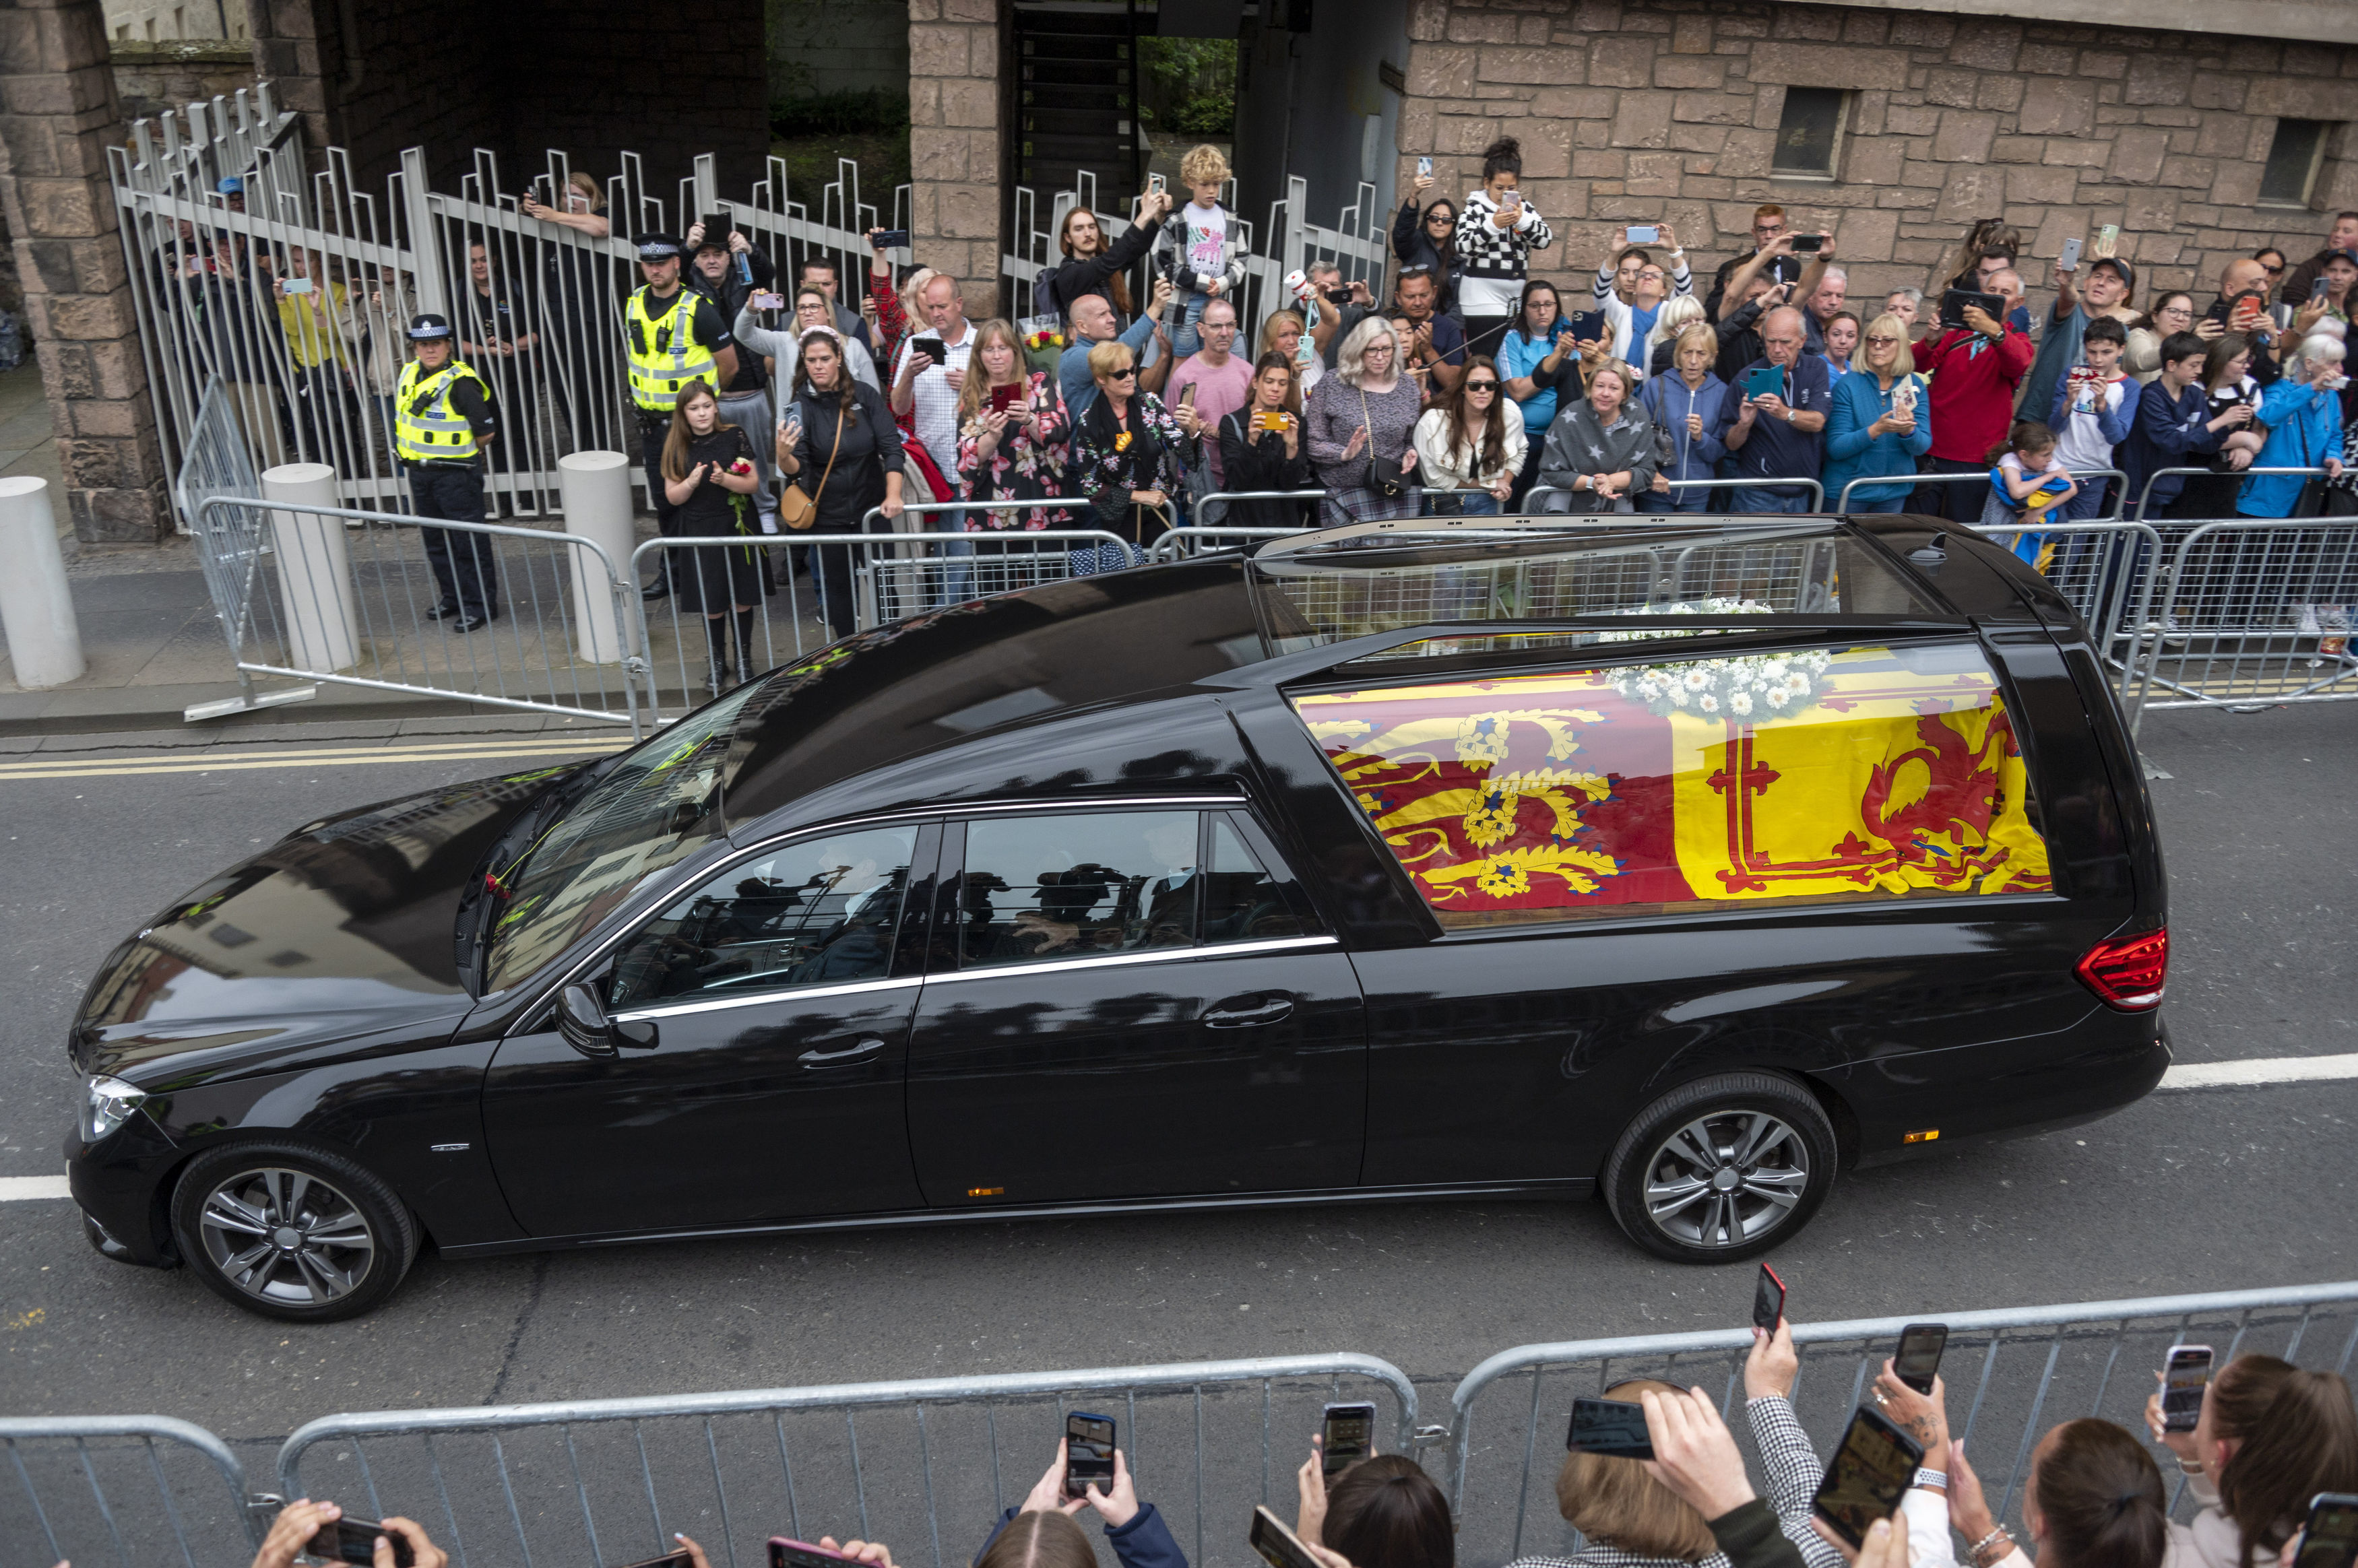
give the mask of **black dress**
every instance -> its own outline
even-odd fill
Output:
[[[753,496],[731,492],[709,476],[676,508],[676,534],[687,537],[745,537],[748,542],[740,547],[675,552],[694,557],[695,569],[684,572],[676,562],[673,580],[686,606],[717,614],[741,604],[750,605],[774,591]],[[715,462],[724,469],[740,460],[752,466],[754,453],[747,433],[736,426],[719,426],[711,434],[690,441],[686,462],[690,472],[701,463]]]

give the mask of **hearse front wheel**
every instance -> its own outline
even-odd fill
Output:
[[[1767,1251],[1801,1229],[1823,1200],[1835,1173],[1838,1143],[1829,1118],[1808,1090],[1787,1079],[1761,1073],[1737,1072],[1715,1075],[1675,1088],[1649,1106],[1626,1129],[1603,1167],[1602,1192],[1617,1223],[1639,1246],[1671,1260],[1711,1263],[1741,1260]]]

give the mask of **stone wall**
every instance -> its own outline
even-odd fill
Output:
[[[1008,186],[1001,126],[1013,124],[1011,61],[1007,81],[1001,81],[1001,62],[1008,57],[1012,18],[1012,0],[909,0],[913,244],[923,264],[957,274],[963,285],[968,315],[977,319],[1000,314],[999,263],[1002,219]]]
[[[898,92],[905,86],[909,72],[909,18],[903,0],[767,0],[768,93],[773,100],[872,90]]]
[[[2335,121],[2358,118],[2358,49],[1836,6],[1651,0],[1412,0],[1408,97],[1401,115],[1399,181],[1405,189],[1416,156],[1433,156],[1440,189],[1455,194],[1478,184],[1481,148],[1500,133],[1522,139],[1525,189],[1560,237],[1541,271],[1561,280],[1595,266],[1620,223],[1668,218],[1700,271],[1747,248],[1751,210],[1763,201],[1785,205],[1796,226],[1832,229],[1853,274],[1852,297],[1926,283],[1974,219],[2002,213],[2024,233],[2037,291],[2065,238],[2120,223],[2121,254],[2138,264],[2141,287],[2211,288],[2224,261],[2277,242],[2299,260],[2315,252],[2327,223],[2314,213],[2255,204],[2258,182],[2277,115]],[[1855,92],[1834,182],[1770,176],[1770,149],[1789,85],[1836,87]],[[2344,124],[2318,181],[2317,208],[2358,208],[2358,131]]]
[[[110,44],[110,56],[121,112],[126,121],[158,115],[165,111],[218,96],[232,97],[240,90],[252,90],[256,82],[252,52],[245,41],[208,40],[151,43],[117,39]]]

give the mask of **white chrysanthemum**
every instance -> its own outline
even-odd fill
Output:
[[[1681,684],[1688,692],[1701,692],[1710,685],[1710,676],[1701,668],[1689,668],[1682,676]]]
[[[1730,697],[1728,704],[1730,711],[1740,717],[1749,715],[1753,710],[1754,705],[1751,695],[1747,692],[1739,690]]]
[[[1682,687],[1672,688],[1669,695],[1670,700],[1676,706],[1682,708],[1689,706],[1691,699],[1688,691]]]
[[[1797,673],[1789,676],[1786,684],[1789,690],[1797,696],[1807,695],[1811,688],[1809,676]]]
[[[1780,709],[1788,706],[1789,698],[1785,689],[1780,687],[1771,689],[1766,694],[1765,701],[1771,709]]]
[[[1705,715],[1715,715],[1720,711],[1721,704],[1716,697],[1709,693],[1705,693],[1697,698],[1696,705],[1698,711]]]

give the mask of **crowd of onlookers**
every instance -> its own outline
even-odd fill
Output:
[[[1713,1396],[1651,1379],[1623,1381],[1603,1394],[1643,1408],[1651,1460],[1570,1451],[1554,1483],[1559,1510],[1584,1542],[1570,1557],[1526,1556],[1515,1568],[2290,1568],[2314,1497],[2358,1492],[2358,1410],[2342,1376],[2248,1353],[2225,1362],[2210,1379],[2191,1430],[2172,1430],[2157,1393],[2145,1412],[2151,1442],[2095,1417],[2066,1421],[2045,1431],[2028,1454],[2017,1531],[1996,1517],[1982,1480],[1950,1429],[1942,1382],[1903,1379],[1887,1360],[1869,1394],[1873,1411],[1923,1451],[1891,1517],[1874,1522],[1855,1546],[1812,1514],[1824,1469],[1789,1399],[1801,1366],[1787,1324],[1771,1332],[1758,1329],[1743,1369],[1744,1413],[1761,1467],[1758,1487]],[[1320,1568],[1455,1568],[1455,1522],[1444,1492],[1411,1456],[1371,1454],[1329,1475],[1314,1437],[1298,1474],[1294,1532]],[[1123,1568],[1187,1568],[1186,1557],[1116,1450],[1111,1482],[1070,1486],[1064,1445],[1022,1503],[1003,1512],[972,1560],[975,1568],[1093,1568],[1094,1549],[1076,1519],[1094,1512]],[[341,1512],[333,1502],[303,1498],[278,1515],[254,1568],[290,1568]],[[394,1568],[396,1540],[415,1568],[445,1568],[448,1559],[416,1522],[389,1517],[373,1543],[377,1568]],[[824,1538],[817,1544],[856,1563],[893,1568],[883,1543]],[[703,1547],[680,1534],[676,1568],[712,1568]],[[2172,1485],[2182,1481],[2196,1507],[2189,1520],[2172,1519]]]

